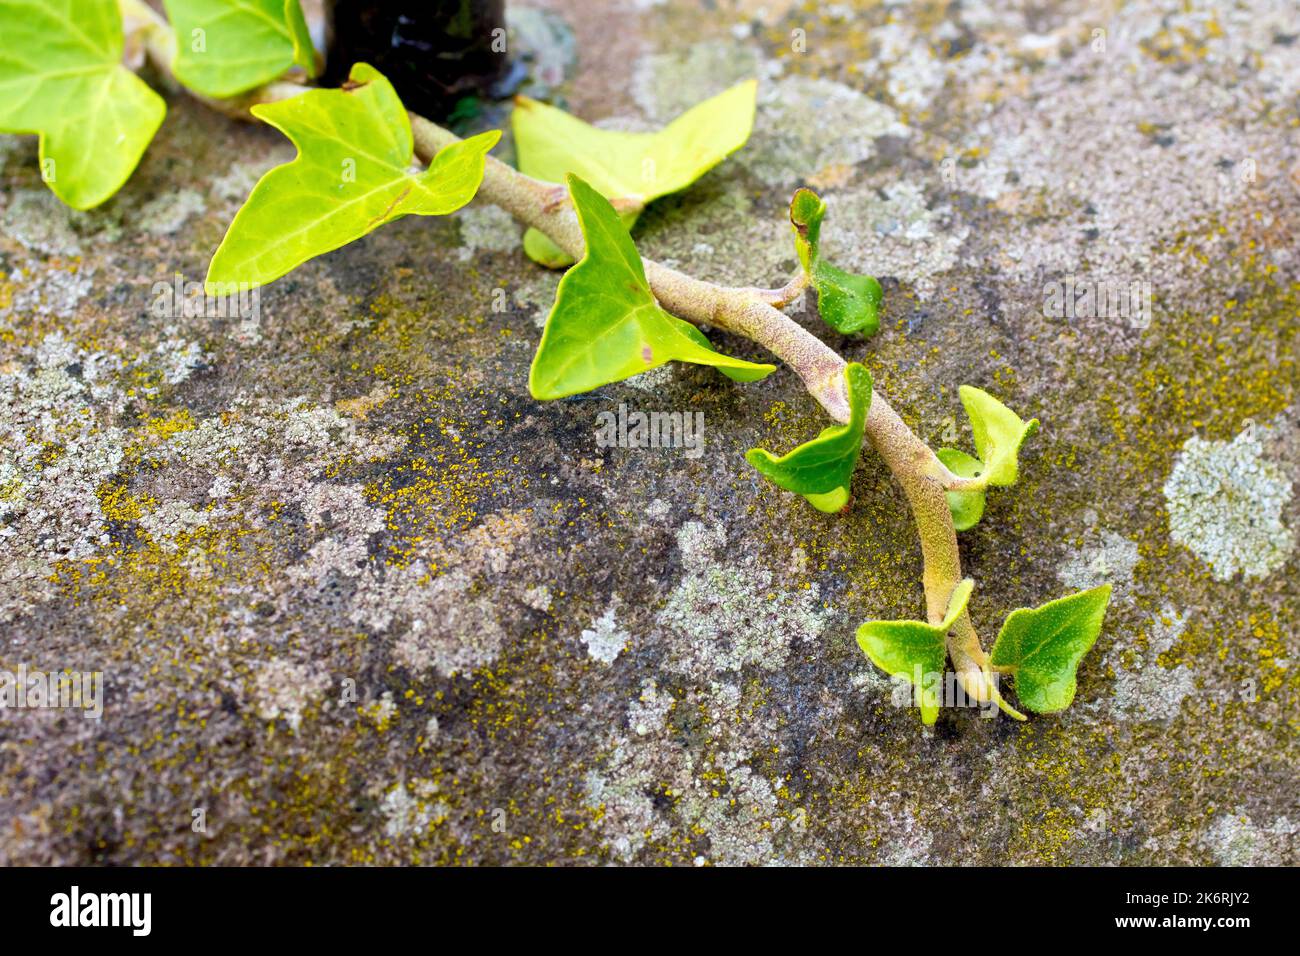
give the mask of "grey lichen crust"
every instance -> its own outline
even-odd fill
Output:
[[[10,711],[0,721],[0,863],[119,863],[1297,863],[1298,565],[1300,398],[1296,391],[1300,145],[1286,119],[1299,86],[1290,4],[1258,0],[1216,14],[1172,0],[1132,2],[1103,20],[1088,3],[826,8],[777,1],[734,14],[687,4],[558,5],[511,22],[540,51],[545,83],[581,115],[615,128],[648,128],[741,78],[762,78],[752,142],[694,186],[647,209],[635,233],[643,254],[711,281],[777,285],[794,265],[786,209],[793,186],[807,182],[827,197],[826,247],[843,266],[881,276],[886,306],[880,335],[851,341],[823,329],[810,299],[795,316],[846,358],[864,362],[909,426],[929,442],[973,449],[955,390],[973,383],[1044,426],[1025,448],[1017,489],[991,495],[982,524],[961,536],[976,626],[988,640],[1010,609],[1109,582],[1116,594],[1070,711],[1021,724],[954,707],[927,731],[852,640],[858,622],[921,614],[920,555],[905,501],[876,455],[864,455],[847,516],[826,516],[761,481],[742,460],[748,447],[793,448],[828,422],[789,371],[740,387],[705,369],[669,368],[571,400],[541,405],[527,396],[527,370],[557,279],[523,259],[517,225],[479,203],[450,218],[399,221],[264,288],[255,315],[157,315],[153,283],[197,278],[256,176],[293,153],[273,130],[229,123],[181,97],[136,176],[110,205],[85,214],[62,208],[41,181],[32,139],[0,138],[0,668],[100,670],[106,679],[102,720],[63,710]],[[619,407],[704,414],[703,454],[600,446],[596,416]],[[1151,282],[1152,321],[1045,315],[1044,286],[1065,278]],[[754,345],[713,331],[719,349],[761,361]]]
[[[1293,496],[1293,484],[1279,465],[1264,459],[1262,445],[1253,428],[1238,434],[1231,442],[1207,441],[1194,436],[1186,442],[1163,489],[1168,507],[1171,539],[1191,550],[1212,566],[1216,579],[1226,581],[1241,573],[1250,578],[1264,577],[1283,566],[1295,547],[1295,533],[1282,522],[1283,511]]]

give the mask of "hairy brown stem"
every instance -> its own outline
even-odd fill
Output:
[[[794,300],[804,286],[793,281],[782,290],[724,287],[701,281],[649,259],[643,260],[647,278],[657,299],[668,312],[697,324],[713,325],[756,341],[796,371],[809,391],[838,422],[849,420],[843,358],[772,304]],[[927,615],[932,624],[943,620],[952,591],[962,578],[957,536],[945,495],[950,482],[959,480],[940,464],[931,449],[910,430],[881,393],[874,389],[865,432],[904,490],[916,520],[922,548]],[[555,185],[531,179],[490,156],[478,195],[547,235],[572,258],[580,258],[585,246],[572,205],[553,203]],[[987,658],[968,614],[963,612],[949,636],[949,652],[966,692],[978,700],[1000,699],[986,676]],[[417,155],[426,163],[442,149],[458,140],[453,134],[414,113],[411,117]]]
[[[844,359],[778,308],[796,300],[806,287],[806,277],[800,275],[778,290],[726,287],[704,282],[645,258],[645,273],[655,296],[668,312],[696,324],[714,326],[752,339],[786,363],[800,376],[808,392],[840,423],[849,420]],[[963,577],[957,540],[945,490],[972,487],[942,465],[929,447],[911,431],[877,388],[873,393],[865,433],[903,489],[916,521],[923,557],[923,582],[929,622],[942,622],[952,592]],[[515,219],[546,234],[561,249],[576,260],[585,252],[583,236],[565,187],[531,178],[488,155],[479,196],[509,212]],[[989,662],[968,613],[963,612],[948,635],[948,651],[965,691],[978,701],[996,700],[1009,714],[1024,718],[1005,704],[989,679]],[[459,141],[455,135],[423,117],[411,113],[416,156],[427,164],[444,147]],[[218,107],[226,114],[248,119],[251,105],[288,98],[303,92],[304,86],[279,81]],[[170,73],[172,41],[168,26],[154,23],[149,26],[145,49],[159,70]]]

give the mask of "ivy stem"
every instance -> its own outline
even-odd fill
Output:
[[[781,309],[797,300],[806,290],[809,285],[809,274],[803,268],[783,286],[776,289],[751,288],[746,290],[776,308]]]
[[[648,281],[661,306],[674,315],[700,325],[711,325],[750,338],[784,361],[800,376],[810,394],[839,422],[848,422],[849,409],[844,377],[845,360],[776,306],[795,300],[808,280],[802,275],[779,290],[726,287],[703,282],[649,259],[643,259]],[[936,624],[943,620],[952,591],[963,578],[956,532],[945,494],[949,484],[963,481],[942,465],[929,447],[916,436],[878,390],[874,390],[865,432],[904,490],[916,522],[923,554],[923,581],[929,622]],[[478,195],[543,233],[572,258],[582,257],[584,241],[571,203],[555,204],[555,184],[538,182],[489,155]],[[949,654],[965,692],[977,702],[996,701],[1007,713],[1024,718],[1005,704],[988,674],[988,659],[968,613],[963,610],[948,637]],[[418,115],[411,114],[417,156],[426,163],[458,137]]]
[[[844,374],[846,360],[779,308],[797,299],[808,280],[801,274],[778,290],[721,286],[701,281],[649,259],[643,259],[647,279],[658,301],[667,311],[694,324],[715,326],[750,339],[780,358],[800,376],[807,390],[835,421],[846,423],[850,414]],[[868,438],[904,491],[916,522],[923,558],[923,583],[929,623],[942,623],[952,591],[963,578],[956,532],[944,492],[966,480],[952,474],[910,429],[879,390],[874,389],[865,429]],[[546,234],[557,246],[574,259],[582,258],[585,243],[571,201],[557,201],[565,187],[529,177],[489,155],[478,196],[510,213],[515,219]],[[949,655],[965,692],[977,702],[996,701],[1004,711],[1021,720],[1025,717],[1004,703],[993,681],[988,659],[967,611],[962,612],[947,636]],[[251,105],[290,98],[305,91],[304,86],[280,80],[234,100],[214,101],[198,97],[228,115],[248,120]],[[412,112],[411,121],[416,156],[427,165],[440,150],[460,140],[455,134]],[[146,26],[146,51],[156,68],[170,77],[174,39],[169,25],[159,19]]]

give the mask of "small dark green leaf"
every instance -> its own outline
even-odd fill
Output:
[[[954,526],[957,531],[963,531],[975,526],[983,515],[986,495],[983,491],[946,492],[947,501],[953,517]],[[984,464],[978,459],[957,449],[941,448],[936,454],[942,464],[957,476],[964,478],[977,478],[984,469]]]
[[[567,182],[586,242],[585,255],[562,279],[529,374],[529,388],[535,399],[552,399],[580,393],[648,371],[674,360],[716,367],[743,381],[757,380],[774,371],[774,366],[735,359],[714,351],[699,330],[661,309],[650,288],[636,247],[611,204],[585,181],[571,174]]]
[[[991,664],[1014,675],[1016,694],[1025,707],[1040,713],[1056,712],[1067,708],[1076,694],[1076,673],[1079,662],[1097,640],[1111,592],[1111,585],[1106,585],[1059,599],[1033,609],[1022,608],[1011,612],[1004,624],[991,652]]]
[[[974,586],[973,579],[965,579],[953,589],[944,620],[938,625],[917,621],[869,621],[860,626],[856,635],[859,645],[873,663],[892,676],[905,678],[917,688],[923,723],[934,724],[940,705],[937,691],[946,668],[946,635],[966,607]]]
[[[790,215],[800,262],[818,296],[818,311],[826,323],[843,334],[874,334],[879,328],[878,312],[882,297],[880,283],[873,277],[848,273],[823,260],[819,248],[820,227],[826,208],[824,201],[811,190],[799,189],[791,201]]]
[[[746,455],[746,460],[765,476],[784,489],[803,495],[819,510],[833,512],[842,509],[848,500],[851,478],[859,456],[872,394],[872,379],[866,368],[856,362],[846,365],[845,375],[850,408],[850,423],[826,427],[818,436],[779,458],[762,448],[751,449]]]

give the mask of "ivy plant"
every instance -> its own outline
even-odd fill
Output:
[[[309,77],[316,76],[316,58],[309,31],[298,0],[164,0],[164,6],[176,33],[177,47],[173,68],[178,79],[195,92],[212,97],[232,97],[275,79],[297,66]]]
[[[922,721],[932,725],[937,718],[940,706],[940,687],[935,678],[944,674],[947,657],[947,634],[964,612],[974,587],[974,580],[967,578],[957,584],[948,598],[943,619],[936,624],[919,621],[870,621],[861,625],[857,634],[858,644],[871,661],[891,676],[904,679],[913,684]]]
[[[814,507],[826,512],[836,512],[844,508],[850,500],[850,481],[860,455],[872,393],[872,379],[866,368],[859,363],[849,363],[845,369],[846,389],[850,407],[850,419],[847,424],[830,426],[822,430],[818,437],[802,444],[780,458],[761,448],[751,449],[746,456],[747,461],[766,477],[783,489],[803,495]]]
[[[42,177],[60,199],[77,210],[95,207],[113,195],[131,175],[163,120],[166,108],[163,99],[123,64],[124,40],[122,17],[116,0],[0,0],[0,131],[38,134]]]
[[[486,132],[443,148],[424,171],[412,174],[413,142],[410,120],[391,84],[370,65],[356,64],[344,89],[312,90],[283,101],[253,106],[252,114],[287,135],[299,150],[297,158],[264,174],[236,216],[210,262],[206,285],[211,293],[233,285],[255,287],[277,279],[309,259],[352,242],[380,226],[409,214],[444,215],[462,207],[474,196],[482,179],[486,152],[499,140],[499,131]]]
[[[729,356],[708,341],[701,325],[748,338],[783,360],[834,422],[782,456],[756,447],[745,458],[766,479],[831,514],[849,511],[851,480],[867,440],[906,494],[923,546],[926,618],[866,622],[857,630],[860,649],[875,666],[914,685],[921,720],[933,724],[941,703],[934,691],[949,665],[969,695],[1024,719],[1000,694],[998,680],[1009,677],[1022,707],[1041,714],[1061,711],[1077,694],[1077,669],[1100,633],[1111,590],[1106,586],[1009,612],[991,651],[984,651],[970,612],[975,580],[963,575],[955,535],[985,518],[987,491],[1017,482],[1022,448],[1038,427],[983,390],[964,384],[958,391],[971,425],[975,454],[955,448],[930,449],[906,425],[861,363],[849,363],[783,310],[811,288],[822,320],[841,335],[870,335],[879,329],[882,288],[874,277],[845,272],[822,256],[821,231],[828,205],[810,189],[797,190],[789,206],[799,271],[779,288],[727,287],[701,281],[641,257],[629,231],[640,211],[655,198],[682,190],[746,143],[754,122],[756,83],[745,82],[694,107],[659,132],[633,133],[598,128],[545,103],[520,98],[512,120],[521,169],[512,169],[488,155],[500,135],[494,130],[464,140],[405,109],[396,90],[376,69],[358,62],[340,89],[308,88],[298,82],[315,76],[317,60],[298,0],[165,0],[170,22],[137,0],[100,0],[0,0],[0,129],[39,135],[42,176],[59,198],[78,209],[107,201],[127,180],[165,116],[163,100],[122,63],[128,39],[146,51],[154,66],[221,111],[269,123],[293,141],[298,156],[259,179],[213,254],[207,277],[208,292],[272,282],[309,260],[403,216],[451,214],[477,194],[507,210],[528,228],[524,248],[539,263],[572,266],[561,280],[527,379],[536,400],[559,399],[606,386],[674,361],[711,366],[738,385],[758,382],[777,366]]]
[[[799,260],[808,282],[817,292],[819,311],[823,321],[842,334],[874,334],[879,328],[878,310],[882,299],[882,290],[878,280],[870,276],[852,274],[838,268],[822,257],[820,247],[820,228],[826,209],[825,201],[807,188],[796,191],[790,206],[790,217],[795,236]]]
[[[529,391],[538,399],[561,398],[632,377],[675,360],[714,367],[741,383],[761,379],[776,369],[773,365],[752,363],[717,353],[699,329],[669,314],[658,305],[648,283],[640,257],[630,235],[610,203],[582,179],[571,173],[567,181],[585,240],[585,255],[561,280],[529,373]]]
[[[519,96],[511,120],[521,173],[544,181],[563,182],[569,174],[579,175],[607,199],[622,201],[624,225],[631,227],[641,211],[650,201],[684,189],[745,144],[751,132],[755,111],[756,81],[746,81],[688,110],[664,128],[650,134],[597,128],[563,111],[527,97]],[[535,261],[555,268],[574,261],[539,230],[529,227],[524,238],[525,252]]]

